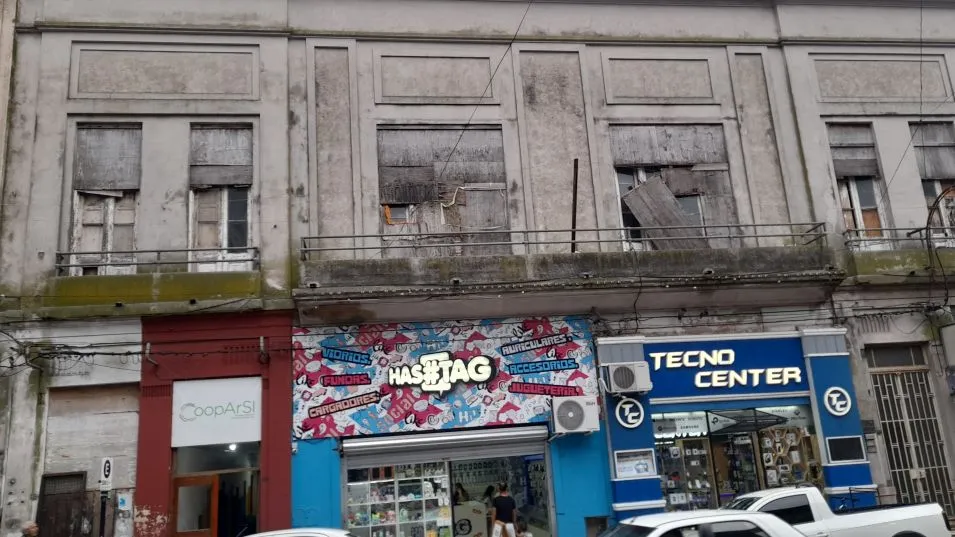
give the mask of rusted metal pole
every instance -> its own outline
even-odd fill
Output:
[[[578,171],[579,163],[579,159],[575,158],[573,161],[573,185],[572,204],[571,243],[572,253],[576,253],[577,249],[576,237],[578,204],[578,183],[579,175]]]

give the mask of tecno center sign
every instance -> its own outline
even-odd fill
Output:
[[[173,390],[172,447],[178,447],[251,442],[261,440],[261,402],[262,386],[260,377],[244,377],[242,378],[220,379],[174,382]]]

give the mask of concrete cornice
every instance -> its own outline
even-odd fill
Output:
[[[407,33],[356,32],[333,32],[285,28],[251,28],[220,26],[171,26],[101,23],[39,22],[35,24],[18,24],[15,32],[22,34],[53,32],[124,33],[128,34],[183,35],[208,35],[262,37],[281,37],[293,39],[321,38],[366,41],[442,42],[493,44],[509,43],[514,36],[498,35],[425,34]],[[812,45],[853,46],[906,46],[947,47],[955,45],[955,37],[948,39],[904,39],[894,38],[874,39],[786,36],[773,39],[757,38],[717,39],[709,37],[664,38],[644,37],[637,38],[627,37],[580,35],[559,35],[549,36],[536,35],[514,38],[515,43],[573,43],[587,45],[635,45],[644,44],[682,46],[714,46],[739,45],[762,46]]]

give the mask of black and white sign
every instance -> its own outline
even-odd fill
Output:
[[[824,394],[823,399],[825,409],[832,415],[838,417],[846,416],[850,411],[852,407],[851,399],[848,392],[844,389],[840,387],[835,386],[828,389]]]
[[[618,402],[615,408],[615,415],[618,422],[622,427],[629,429],[634,429],[640,426],[643,422],[645,418],[645,414],[644,409],[640,402],[634,399],[625,397]]]
[[[101,462],[99,482],[101,491],[111,491],[113,487],[113,459],[110,457],[104,457]]]

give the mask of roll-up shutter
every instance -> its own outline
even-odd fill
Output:
[[[549,432],[546,426],[534,426],[517,428],[431,433],[384,437],[345,439],[342,443],[342,450],[348,468],[357,468],[451,460],[460,460],[520,456],[544,453]]]

